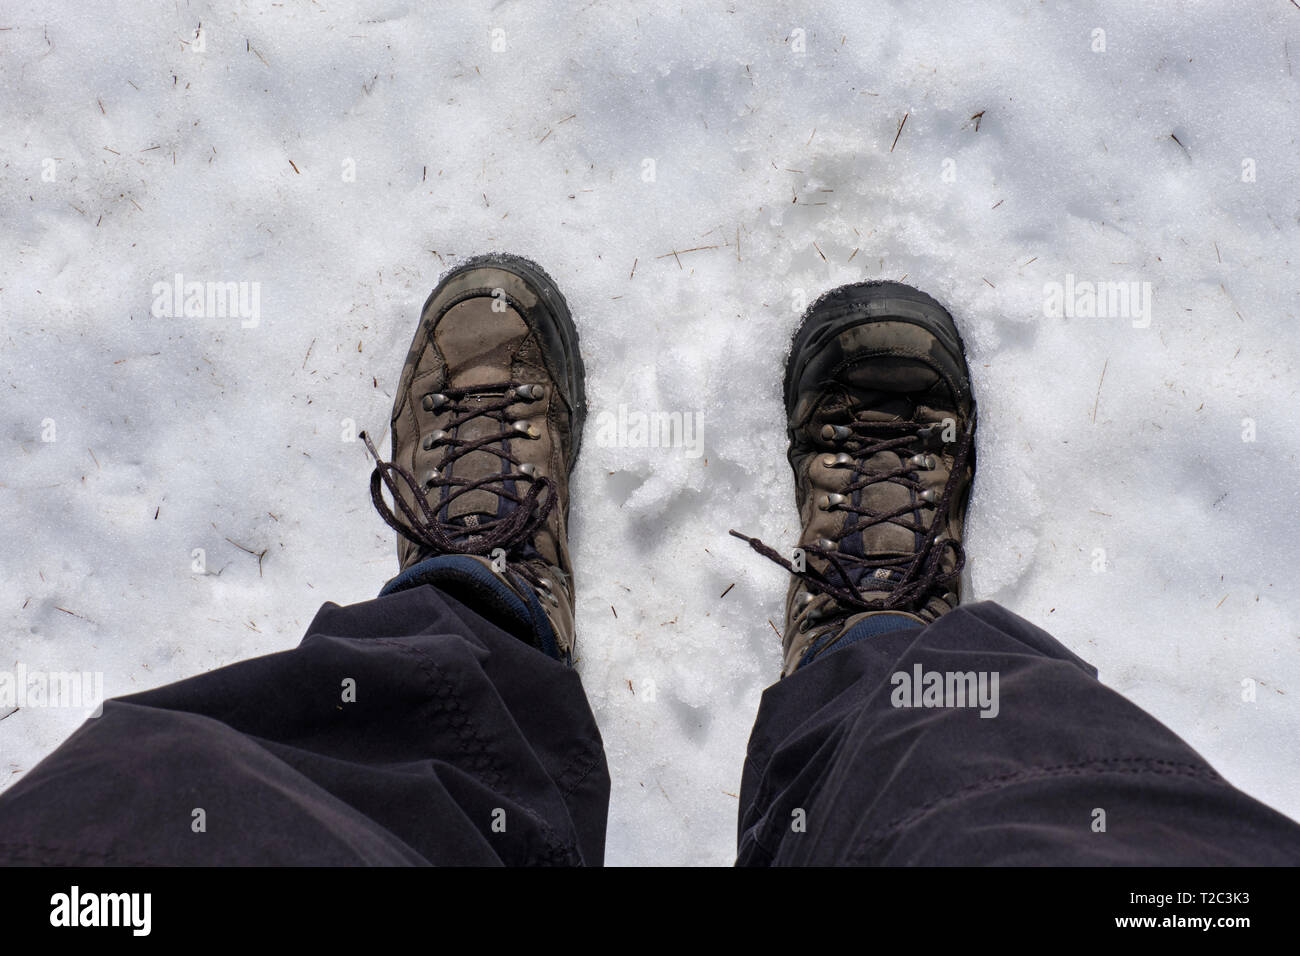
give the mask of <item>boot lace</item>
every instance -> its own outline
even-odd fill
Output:
[[[520,392],[520,383],[510,381],[496,384],[444,389],[436,395],[438,411],[452,414],[440,436],[425,445],[426,450],[442,447],[447,450],[431,479],[422,485],[402,464],[382,461],[368,433],[362,432],[363,441],[376,466],[370,480],[372,500],[381,518],[401,536],[431,553],[488,556],[500,547],[509,558],[527,558],[521,553],[546,522],[555,504],[555,485],[548,477],[529,474],[511,451],[509,441],[531,438],[510,420],[507,409],[528,394]],[[486,519],[471,527],[438,517],[457,499],[475,490],[484,490],[516,505],[500,517]],[[493,453],[511,466],[503,472],[471,480],[449,476],[454,462],[477,450]],[[499,432],[470,440],[453,437],[456,429],[477,417],[499,421],[503,427]],[[386,487],[405,521],[400,520],[384,499],[381,488]],[[470,396],[489,396],[500,393],[500,400],[468,403]],[[399,493],[398,481],[404,483],[414,507]],[[515,567],[528,578],[527,566]],[[525,484],[528,490],[521,495],[516,489]],[[437,504],[430,503],[431,493]]]
[[[797,570],[790,561],[758,539],[731,529],[730,535],[747,542],[754,551],[775,562],[802,581],[811,593],[826,595],[848,612],[878,610],[918,610],[932,593],[958,579],[965,564],[965,553],[960,543],[950,538],[937,539],[953,496],[973,449],[974,417],[957,446],[953,467],[941,493],[933,503],[934,516],[927,528],[915,517],[920,505],[914,502],[892,511],[877,512],[853,504],[854,493],[876,483],[893,482],[920,494],[925,485],[914,476],[918,466],[910,459],[901,459],[899,467],[887,470],[869,469],[864,462],[880,452],[905,450],[916,447],[918,439],[929,440],[939,426],[920,422],[855,422],[846,426],[833,426],[836,440],[857,440],[862,446],[840,466],[851,467],[855,477],[842,493],[844,499],[832,507],[858,515],[830,540],[837,545],[843,538],[888,522],[921,536],[915,552],[894,557],[870,557],[854,555],[813,543],[801,547],[805,554],[824,558],[828,568],[822,572],[805,563],[805,570]],[[885,592],[882,598],[864,599],[861,580],[869,574],[871,592]],[[944,571],[944,559],[951,554],[954,566]]]

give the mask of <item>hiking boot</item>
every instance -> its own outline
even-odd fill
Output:
[[[574,643],[574,603],[567,533],[570,473],[578,453],[586,410],[583,368],[576,330],[567,306],[551,279],[535,264],[519,257],[493,254],[472,259],[445,274],[427,300],[400,378],[392,414],[392,463],[381,462],[368,435],[364,439],[377,464],[371,479],[372,498],[379,513],[397,532],[400,573],[384,593],[423,583],[452,584],[457,597],[469,591],[474,610],[554,657],[571,662]],[[380,484],[388,486],[394,507],[384,501]]]
[[[964,553],[961,545],[966,507],[974,474],[975,408],[961,340],[949,313],[928,295],[898,282],[848,284],[825,294],[809,308],[794,338],[784,383],[789,449],[803,529],[793,563],[755,539],[731,532],[792,572],[786,610],[783,676],[837,648],[883,630],[926,625],[959,604]]]

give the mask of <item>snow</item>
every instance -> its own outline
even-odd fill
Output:
[[[734,527],[785,547],[797,534],[778,383],[799,304],[846,280],[905,277],[950,306],[965,338],[980,406],[979,471],[969,524],[970,598],[999,600],[1099,666],[1103,679],[1173,727],[1233,783],[1292,816],[1300,815],[1297,481],[1297,156],[1295,126],[1300,14],[1291,4],[1175,3],[501,3],[84,4],[60,7],[10,0],[0,15],[0,273],[2,436],[0,588],[6,668],[101,671],[110,697],[295,644],[321,602],[365,601],[395,570],[392,536],[371,510],[359,428],[384,432],[395,382],[421,303],[443,269],[472,254],[503,249],[536,258],[561,285],[580,326],[592,410],[702,415],[704,450],[586,444],[573,483],[581,674],[605,738],[614,781],[607,860],[616,864],[727,864],[733,859],[739,774],[760,691],[778,675],[784,574],[725,533]],[[76,709],[27,707],[0,721],[0,787],[18,779],[82,720]],[[1151,320],[1046,316],[1045,287],[1076,281],[1151,283]],[[259,283],[258,319],[154,315],[155,284],[186,281]]]

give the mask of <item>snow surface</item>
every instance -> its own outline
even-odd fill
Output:
[[[590,431],[573,483],[581,672],[605,738],[614,781],[607,860],[616,864],[727,864],[733,859],[739,774],[761,689],[777,676],[785,574],[725,534],[733,526],[785,547],[797,533],[778,382],[800,301],[847,280],[905,277],[949,304],[966,340],[980,406],[979,470],[969,527],[973,598],[999,600],[1099,666],[1104,680],[1171,725],[1233,782],[1292,816],[1300,815],[1300,620],[1296,400],[1300,11],[1288,2],[533,3],[47,3],[6,0],[0,8],[0,331],[3,667],[103,670],[108,695],[133,692],[295,643],[321,603],[367,600],[395,570],[392,537],[368,504],[368,465],[354,429],[385,430],[393,389],[422,301],[442,270],[466,255],[501,249],[535,257],[562,286],[581,330],[592,409],[703,414],[704,455],[678,449],[600,447]],[[260,320],[154,317],[152,287],[178,273],[199,281],[260,282]],[[1043,288],[1066,278],[1152,284],[1152,320],[1046,317]],[[26,708],[0,721],[0,781],[16,781],[81,721],[74,710]],[[192,572],[193,549],[206,549],[207,575]]]

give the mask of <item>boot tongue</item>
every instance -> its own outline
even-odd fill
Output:
[[[840,540],[838,549],[847,555],[868,559],[898,558],[910,562],[919,542],[919,535],[892,521],[883,521],[864,527],[866,519],[853,514],[846,517],[847,533]],[[845,405],[831,421],[841,417],[861,423],[880,423],[886,425],[917,420],[917,407],[911,397],[882,390],[845,397]],[[905,485],[890,481],[870,482],[855,493],[855,505],[875,514],[892,514],[901,508],[916,507],[912,492]],[[856,588],[873,598],[881,596],[887,590],[872,582],[898,582],[904,572],[897,568],[872,568],[850,563],[848,571]],[[886,473],[896,471],[902,462],[922,448],[919,441],[876,453],[859,461],[871,472]],[[922,511],[906,511],[901,520],[908,523],[921,520]],[[901,432],[883,428],[878,434],[884,438],[903,437]],[[869,444],[873,439],[865,437],[861,444]],[[855,446],[849,444],[850,454]]]
[[[497,515],[474,513],[459,516],[450,520],[448,524],[465,531],[466,536],[459,539],[463,546],[473,548],[479,543],[481,536],[481,527],[491,520],[495,519]],[[521,542],[503,542],[499,547],[522,560],[530,560],[541,557],[533,540],[525,540]],[[482,555],[489,559],[493,558],[493,553]]]
[[[903,571],[895,568],[879,568],[873,569],[863,568],[859,574],[849,573],[856,578],[855,584],[861,596],[868,600],[885,596],[891,588],[883,586],[886,582],[899,583],[903,576]]]
[[[466,536],[460,540],[464,545],[472,547],[476,544],[479,533],[478,529],[486,522],[496,516],[482,513],[471,513],[459,515],[450,519],[447,523],[466,532]]]
[[[460,403],[470,408],[501,402],[503,392],[483,387],[509,380],[517,352],[530,331],[523,318],[513,309],[499,310],[494,304],[496,300],[478,296],[452,306],[439,322],[434,338],[446,362],[448,383],[451,387],[473,390]],[[504,473],[506,463],[496,454],[487,449],[466,453],[451,464],[448,477],[470,482]],[[499,510],[499,497],[488,487],[458,496],[447,509],[447,520],[475,515],[496,517]],[[509,426],[490,416],[480,416],[469,420],[454,430],[454,438],[471,442],[502,433]],[[492,446],[504,450],[509,444],[504,440]]]
[[[459,457],[451,464],[447,477],[467,482],[505,474],[506,461],[487,448],[493,447],[505,449],[508,444],[503,440],[483,449],[470,452]],[[467,525],[473,527],[483,518],[495,518],[499,511],[499,497],[492,489],[491,485],[458,496],[448,507],[447,516],[450,521],[475,519]],[[471,419],[454,430],[454,437],[461,441],[473,442],[489,436],[499,435],[505,426],[497,419],[484,416]],[[463,404],[470,406],[499,402],[500,394],[474,394],[463,400]]]

